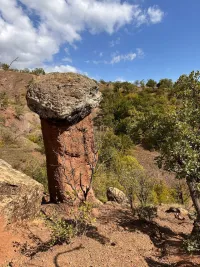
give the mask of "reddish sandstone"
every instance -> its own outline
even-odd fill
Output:
[[[27,93],[27,100],[29,107],[40,115],[44,142],[46,154],[48,182],[50,197],[52,202],[63,202],[71,200],[74,198],[83,199],[90,188],[89,194],[91,198],[93,194],[91,187],[91,180],[97,160],[97,154],[95,150],[93,127],[91,113],[94,108],[99,104],[101,97],[96,82],[84,76],[76,74],[69,73],[67,74],[51,74],[37,79],[31,84]]]

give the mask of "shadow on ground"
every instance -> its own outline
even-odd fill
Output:
[[[59,266],[58,260],[59,262],[59,257],[63,255],[71,252],[74,251],[82,249],[84,249],[84,245],[83,247],[82,244],[81,245],[70,250],[69,250],[59,253],[55,256],[53,261],[55,265],[55,267],[64,267],[60,265]]]
[[[199,264],[195,264],[191,262],[187,261],[181,261],[177,263],[173,264],[160,263],[160,262],[153,260],[149,258],[147,258],[145,259],[149,267],[199,267]]]
[[[154,245],[158,250],[159,255],[160,259],[164,258],[166,256],[188,256],[183,248],[183,240],[188,236],[181,232],[173,232],[169,227],[159,225],[158,222],[141,220],[134,218],[129,210],[115,209],[110,216],[114,219],[117,224],[125,230],[131,232],[139,231],[149,236]],[[170,264],[164,263],[160,260],[156,261],[150,258],[146,258],[146,261],[149,267],[189,267],[196,266],[200,267],[200,265],[195,264],[189,261],[179,261],[174,264]],[[102,218],[102,222],[106,223],[106,216]]]

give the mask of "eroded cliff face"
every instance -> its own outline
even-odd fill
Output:
[[[70,201],[77,193],[79,198],[83,197],[83,192],[81,186],[84,191],[91,186],[91,181],[93,173],[93,168],[95,168],[97,161],[97,153],[95,148],[93,128],[92,117],[93,116],[89,115],[75,125],[63,124],[60,122],[53,122],[41,118],[41,122],[47,161],[47,171],[49,182],[49,190],[52,202],[64,201]],[[88,198],[94,198],[93,192],[91,188]]]

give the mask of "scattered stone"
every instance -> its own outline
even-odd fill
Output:
[[[128,204],[128,199],[124,193],[120,190],[116,188],[112,187],[109,187],[107,190],[107,197],[108,201],[113,201],[118,203],[119,204]]]
[[[33,219],[39,214],[42,200],[43,192],[44,190],[42,185],[36,181],[24,174],[12,168],[9,164],[2,160],[0,160],[0,212],[5,219],[9,223],[23,220],[28,219]]]

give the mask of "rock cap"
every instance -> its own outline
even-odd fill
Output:
[[[27,96],[27,103],[29,107],[32,111],[37,113],[41,118],[45,119],[62,120],[66,120],[71,123],[78,121],[84,118],[91,113],[91,110],[99,105],[101,98],[101,94],[98,89],[98,84],[93,80],[85,76],[79,74],[73,73],[51,73],[34,78],[28,87]]]

